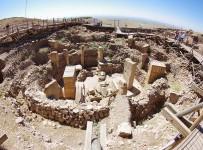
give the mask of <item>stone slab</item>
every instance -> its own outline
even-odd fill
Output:
[[[92,140],[93,128],[93,122],[89,121],[87,123],[86,131],[85,142],[85,146],[84,150],[91,150],[92,148],[91,149],[92,145],[91,147]]]
[[[123,77],[126,81],[127,83],[127,87],[128,89],[132,88],[133,83],[135,75],[136,67],[136,63],[131,60],[130,58],[126,58],[125,60],[124,67]]]

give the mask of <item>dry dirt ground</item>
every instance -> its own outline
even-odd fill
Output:
[[[141,28],[139,27],[152,29],[155,28],[166,28],[166,26],[157,24],[147,23],[137,21],[131,20],[127,20],[121,19],[123,20],[119,20],[119,24],[117,19],[115,23],[117,27],[118,26],[121,27],[136,28]],[[105,26],[115,27],[114,26],[114,20],[112,19],[113,20],[109,19],[99,19],[102,21],[102,25]]]
[[[21,17],[14,17],[12,18],[7,18],[0,20],[0,29],[6,28],[4,27],[8,24],[10,25],[14,25],[14,26],[18,24],[23,24],[28,22],[29,21],[36,21],[40,19],[29,18],[29,19]]]

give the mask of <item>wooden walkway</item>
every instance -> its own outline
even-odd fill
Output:
[[[203,55],[199,54],[196,50],[193,49],[192,51],[192,47],[187,46],[184,44],[180,44],[180,47],[189,53],[193,54],[193,55],[199,63],[203,66]],[[168,38],[166,39],[170,41],[172,42],[175,42],[174,39]],[[161,38],[165,38],[163,36],[159,36]]]
[[[182,48],[188,52],[191,53],[193,53],[193,55],[199,62],[200,63],[203,65],[203,56],[196,51],[194,49],[192,52],[192,48],[187,46],[183,44],[180,44],[181,48]]]
[[[192,131],[192,133],[187,136],[174,150],[202,150],[203,148],[203,121],[202,121],[199,126],[200,127],[198,127]]]

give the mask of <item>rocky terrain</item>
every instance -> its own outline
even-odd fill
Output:
[[[133,37],[133,43],[124,37],[118,38],[114,31],[109,31],[100,32],[94,29],[79,25],[73,25],[66,27],[60,27],[53,30],[44,29],[40,31],[28,32],[20,37],[20,35],[14,35],[7,40],[1,40],[0,47],[0,77],[1,81],[0,88],[0,133],[6,133],[9,139],[1,145],[0,149],[20,149],[58,149],[83,150],[85,143],[85,131],[87,121],[94,121],[94,136],[98,137],[101,124],[107,124],[107,147],[112,150],[121,149],[129,150],[132,149],[159,149],[164,146],[179,132],[164,118],[160,112],[165,105],[169,103],[173,104],[180,110],[187,108],[203,98],[191,89],[191,86],[194,81],[194,76],[191,68],[188,64],[188,60],[176,51],[167,49],[163,41],[157,41],[156,36],[149,36],[137,35]],[[67,98],[64,94],[65,83],[63,77],[65,70],[68,65],[75,66],[75,73],[76,95],[74,100]],[[136,67],[133,78],[133,89],[127,89],[125,81],[123,81],[125,69],[126,57],[136,63]],[[150,62],[157,61],[164,64],[166,69],[163,74],[150,84],[146,83],[150,69]],[[102,49],[102,59],[99,61],[100,57],[99,49]],[[123,133],[123,128],[128,129],[128,133]],[[143,54],[147,54],[147,59],[143,59]],[[163,29],[156,32],[163,34]],[[8,45],[8,43],[15,43],[12,45]],[[143,29],[143,33],[148,31]],[[168,32],[173,34],[173,30]]]

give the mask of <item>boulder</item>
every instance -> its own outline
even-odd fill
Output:
[[[24,119],[21,117],[17,117],[17,119],[15,120],[17,124],[23,124],[24,123]]]
[[[119,125],[118,126],[118,130],[117,128],[118,134],[119,136],[125,138],[130,138],[132,135],[132,129],[131,125],[127,122],[124,122]]]
[[[171,103],[174,104],[176,104],[181,95],[180,94],[173,91],[170,93],[170,94],[169,98]]]
[[[55,99],[63,98],[63,96],[64,98],[62,89],[56,80],[52,80],[50,83],[46,84],[44,91],[44,92],[48,98],[57,98]]]

